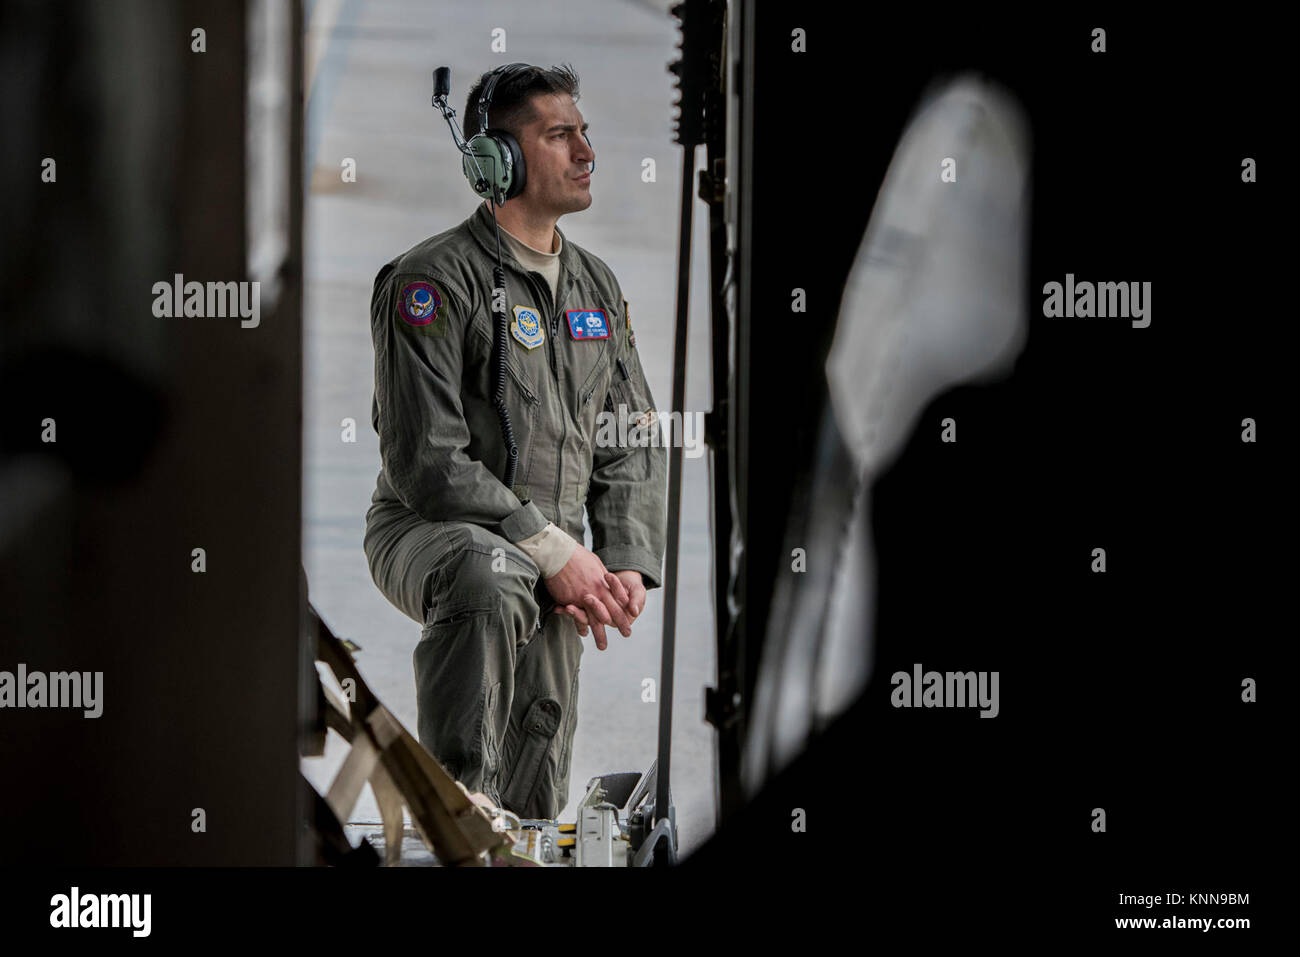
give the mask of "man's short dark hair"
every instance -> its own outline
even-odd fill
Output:
[[[489,107],[488,119],[490,128],[505,130],[518,140],[522,128],[537,119],[538,113],[531,100],[538,95],[569,94],[575,103],[579,100],[579,78],[571,66],[565,64],[548,70],[534,66],[504,73],[498,80]],[[463,134],[466,140],[480,132],[478,109],[481,89],[490,72],[483,74],[469,91],[463,116]]]

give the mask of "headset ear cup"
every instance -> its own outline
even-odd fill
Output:
[[[489,132],[493,138],[502,148],[503,153],[508,152],[512,162],[512,171],[506,195],[507,200],[516,197],[524,191],[526,184],[526,169],[523,153],[516,139],[509,133],[502,130],[493,130]]]
[[[517,143],[510,134],[497,130],[488,130],[473,137],[465,145],[480,158],[478,165],[468,156],[463,157],[462,168],[468,182],[476,194],[483,198],[493,198],[493,187],[504,186],[506,199],[512,198],[522,192],[525,176],[522,153]],[[488,181],[484,190],[478,187],[480,165]]]

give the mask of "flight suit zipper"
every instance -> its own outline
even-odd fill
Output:
[[[560,386],[557,369],[555,373],[557,392],[560,400],[562,420],[562,433],[558,451],[554,495],[556,506],[556,518],[563,522],[561,506],[562,482],[564,471],[564,447],[568,434],[568,413],[564,406],[564,391]],[[559,326],[560,312],[568,291],[572,284],[572,278],[566,270],[562,270],[553,303],[551,327],[551,342],[553,367],[555,371],[555,352]]]
[[[556,354],[555,349],[555,339],[558,333],[558,313],[554,313],[551,318],[550,345],[550,362],[554,378],[558,387],[559,383]]]
[[[573,280],[565,271],[561,271],[561,282],[568,279],[562,288],[557,288],[556,294],[553,298],[549,296],[549,286],[541,275],[532,270],[522,270],[539,301],[550,300],[552,304],[548,355],[556,388],[556,393],[560,402],[561,424],[562,432],[557,450],[556,472],[553,494],[553,498],[556,508],[556,517],[562,520],[560,505],[564,467],[564,447],[568,433],[568,414],[564,407],[564,397],[558,373],[556,342],[559,327],[560,307]]]

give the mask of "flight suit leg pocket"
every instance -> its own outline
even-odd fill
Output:
[[[549,696],[540,696],[533,701],[526,712],[519,730],[521,737],[512,773],[502,793],[502,801],[506,807],[525,817],[550,819],[559,808],[553,808],[553,783],[547,774],[548,758],[555,735],[560,728],[563,710],[559,701]]]

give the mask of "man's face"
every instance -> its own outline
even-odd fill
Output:
[[[517,198],[540,214],[558,216],[588,208],[592,202],[588,165],[594,161],[594,153],[582,133],[588,127],[569,94],[535,95],[532,102],[538,118],[523,128],[520,143],[526,165],[526,182],[524,192]]]

